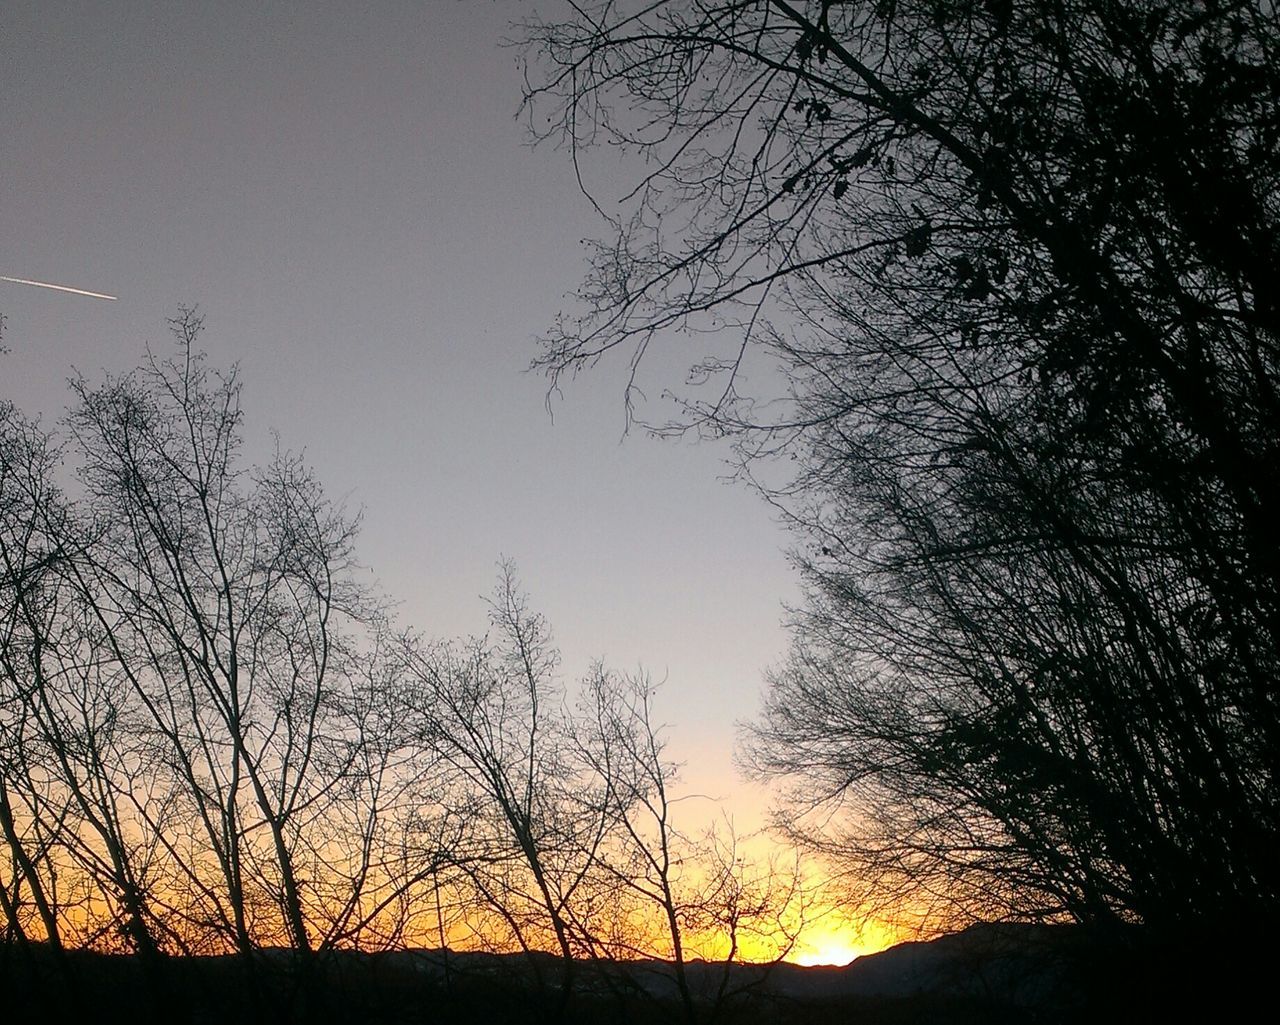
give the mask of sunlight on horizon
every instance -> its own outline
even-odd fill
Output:
[[[803,931],[794,951],[785,960],[804,966],[844,966],[861,957],[880,952],[902,941],[904,937],[896,930],[882,923],[870,922],[860,927],[846,921],[837,921],[829,924],[819,923]]]

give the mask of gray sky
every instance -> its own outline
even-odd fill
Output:
[[[0,144],[3,154],[0,274],[59,282],[121,296],[115,304],[0,282],[9,354],[0,358],[0,395],[53,421],[66,404],[65,380],[73,366],[89,375],[136,366],[148,342],[161,351],[169,342],[164,323],[180,303],[199,305],[207,320],[206,346],[217,363],[242,363],[249,434],[261,444],[276,429],[287,447],[304,449],[330,491],[366,509],[361,554],[408,622],[437,637],[480,631],[499,555],[514,557],[534,603],[551,621],[571,676],[594,658],[668,677],[661,706],[692,787],[728,795],[742,820],[752,800],[731,776],[732,721],[755,712],[764,668],[785,650],[781,601],[796,594],[781,531],[757,497],[718,481],[723,450],[630,437],[622,443],[621,379],[607,368],[568,389],[552,423],[544,408],[544,379],[524,373],[537,335],[567,303],[584,270],[580,240],[601,230],[562,153],[525,147],[516,53],[497,47],[509,20],[535,5],[477,0],[360,3],[8,1],[0,11]]]

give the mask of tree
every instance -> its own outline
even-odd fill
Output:
[[[657,687],[645,673],[622,674],[597,664],[584,681],[572,722],[574,751],[591,784],[579,790],[605,802],[609,829],[596,851],[590,901],[582,901],[574,924],[586,949],[605,966],[634,959],[667,962],[684,1022],[715,1021],[744,991],[734,972],[745,956],[758,960],[768,950],[775,964],[791,952],[812,898],[802,881],[799,859],[789,873],[777,857],[750,852],[728,820],[691,832],[687,805],[699,796],[679,793],[679,767],[666,755],[666,729],[654,718]],[[746,981],[748,987],[762,983],[764,971]],[[689,962],[702,961],[703,971],[692,974]],[[719,961],[718,974],[706,969]]]
[[[41,599],[45,584],[61,556],[60,543],[46,533],[47,507],[58,501],[50,479],[56,453],[50,439],[8,403],[0,402],[0,717],[0,825],[5,845],[6,875],[0,878],[0,898],[7,934],[26,946],[32,924],[24,908],[26,892],[45,940],[58,955],[62,950],[62,928],[47,866],[50,843],[48,823],[23,815],[14,792],[29,792],[32,703],[45,625]]]
[[[71,380],[73,403],[58,434],[46,434],[7,404],[0,408],[0,834],[5,846],[0,895],[5,935],[39,965],[32,943],[137,954],[158,1009],[173,1005],[175,981],[165,956],[239,952],[258,1000],[280,993],[264,974],[263,946],[291,948],[293,1012],[307,1014],[318,995],[323,953],[343,947],[373,950],[470,939],[495,950],[521,949],[553,1015],[562,1016],[589,959],[597,982],[632,997],[641,987],[611,957],[672,958],[684,1019],[713,1018],[734,996],[730,968],[744,935],[794,938],[798,888],[769,866],[760,871],[721,832],[696,839],[677,828],[664,732],[654,721],[651,682],[593,666],[576,702],[566,697],[548,623],[531,608],[508,562],[503,565],[485,637],[435,644],[397,627],[353,572],[356,520],[334,505],[301,459],[279,450],[262,466],[244,465],[239,373],[214,369],[196,346],[202,321],[185,310],[172,324],[176,348],[125,375]],[[697,991],[686,971],[689,950],[705,954],[723,929],[728,946],[717,992]]]
[[[598,904],[614,908],[616,926],[604,930],[595,915],[578,924],[589,950],[612,960],[657,956],[669,959],[685,1021],[697,1022],[697,1009],[686,967],[685,937],[689,916],[686,877],[701,867],[693,846],[674,823],[676,797],[670,791],[678,770],[665,756],[665,740],[653,714],[654,686],[646,676],[616,675],[597,663],[587,681],[576,718],[573,744],[583,765],[598,784],[590,790],[600,795],[612,830],[596,854],[604,879]],[[661,921],[655,931],[663,939],[650,946],[651,935],[639,923],[656,913]]]
[[[510,562],[503,561],[490,608],[491,634],[460,643],[432,644],[406,634],[397,701],[406,709],[403,727],[415,736],[431,788],[423,788],[430,815],[459,827],[438,863],[446,888],[464,908],[455,921],[488,948],[522,951],[535,984],[553,999],[548,1012],[562,1017],[586,970],[595,984],[627,1000],[654,999],[621,965],[628,961],[669,961],[681,1019],[696,1022],[738,995],[730,985],[730,967],[742,957],[737,940],[750,934],[777,943],[779,960],[789,950],[806,903],[797,878],[743,856],[731,832],[692,838],[675,823],[677,770],[666,758],[664,732],[653,717],[654,686],[645,675],[619,674],[595,663],[571,700],[558,677],[560,660],[545,618],[532,610]],[[705,956],[721,937],[727,941],[719,992],[700,992],[687,971],[690,948]],[[547,950],[558,955],[559,973],[545,971]],[[441,913],[441,945],[448,943]]]
[[[499,919],[480,924],[478,932],[492,941],[500,929],[526,953],[539,985],[545,985],[536,952],[551,944],[560,958],[559,1003],[561,1011],[572,994],[575,974],[575,942],[570,908],[593,864],[602,837],[608,832],[610,808],[605,802],[580,799],[573,791],[580,782],[568,748],[568,730],[557,674],[559,659],[545,618],[530,609],[510,562],[504,562],[490,607],[493,636],[458,644],[425,645],[412,636],[405,639],[404,670],[414,712],[412,721],[427,762],[440,766],[438,799],[465,826],[452,860],[486,911]]]
[[[164,789],[147,792],[120,784],[113,795],[131,804],[139,829],[164,851],[166,892],[185,896],[173,912],[206,941],[211,931],[247,955],[263,942],[284,943],[305,954],[340,930],[352,912],[323,898],[333,838],[326,833],[347,793],[344,785],[364,754],[351,744],[360,693],[376,675],[360,642],[378,623],[378,607],[353,579],[355,522],[325,497],[319,483],[298,457],[280,451],[268,465],[249,472],[239,464],[242,418],[237,375],[212,371],[195,345],[202,321],[188,310],[172,323],[178,348],[171,358],[151,357],[139,372],[93,385],[79,377],[71,383],[77,402],[67,420],[90,518],[85,517],[67,573],[90,616],[103,663],[128,692],[140,757],[165,769]],[[358,891],[365,874],[347,876]]]
[[[749,756],[759,772],[794,779],[798,829],[892,895],[940,894],[953,912],[1169,922],[1234,916],[1280,902],[1280,882],[1269,854],[1279,834],[1277,676],[1280,665],[1279,305],[1270,284],[1280,266],[1279,22],[1272,3],[1082,0],[1061,4],[756,0],[576,5],[573,20],[524,26],[539,63],[528,95],[537,135],[563,140],[589,172],[588,147],[607,142],[641,158],[639,177],[595,255],[578,314],[557,324],[537,361],[554,383],[618,349],[631,361],[628,408],[658,428],[734,435],[741,468],[795,525],[809,597],[795,615],[796,649],[776,675]],[[661,347],[684,338],[714,348],[690,358],[692,388],[671,390],[680,412],[666,421],[633,404]],[[789,478],[770,456],[791,457]]]
[[[457,818],[429,814],[434,763],[422,759],[399,682],[402,647],[379,601],[356,579],[353,545],[357,522],[331,501],[302,459],[278,449],[265,465],[248,469],[242,460],[239,374],[214,370],[196,346],[202,321],[186,309],[172,322],[177,350],[123,376],[71,381],[74,400],[60,435],[46,434],[7,403],[0,407],[0,797],[0,830],[5,852],[0,909],[9,940],[132,951],[142,956],[163,996],[162,954],[240,951],[252,967],[261,945],[287,945],[299,953],[305,984],[314,969],[311,951],[355,944],[367,949],[407,943],[461,832]]]

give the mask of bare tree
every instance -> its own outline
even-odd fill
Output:
[[[302,953],[352,944],[370,948],[412,942],[464,831],[459,815],[431,804],[436,786],[399,685],[402,647],[378,601],[356,580],[353,547],[356,521],[331,502],[300,458],[280,451],[259,469],[242,465],[238,376],[212,370],[196,347],[201,320],[186,310],[174,323],[176,356],[149,359],[137,372],[95,384],[75,378],[65,441],[57,444],[4,405],[0,471],[3,632],[0,636],[0,727],[6,741],[0,766],[0,824],[11,869],[2,876],[6,929],[22,942],[34,929],[58,951],[63,943],[137,951],[153,966],[162,952],[207,953],[285,943]],[[80,477],[74,501],[51,483],[64,457]]]
[[[575,947],[570,908],[590,872],[599,843],[609,827],[605,802],[585,800],[573,790],[581,781],[573,766],[561,690],[556,676],[559,662],[545,618],[530,610],[509,562],[504,564],[490,610],[494,636],[459,645],[407,645],[406,671],[415,695],[420,742],[452,773],[451,790],[443,799],[452,802],[467,831],[454,860],[485,905],[501,921],[519,947],[531,955],[549,940],[562,959],[559,986],[563,1006],[573,989]],[[535,956],[529,961],[539,979],[542,973]]]
[[[598,867],[606,879],[600,904],[611,909],[617,918],[606,932],[590,908],[577,925],[590,949],[598,945],[609,959],[658,956],[670,958],[676,989],[686,1020],[693,1023],[699,1017],[686,968],[685,945],[687,876],[699,870],[693,846],[674,823],[676,797],[670,792],[678,770],[664,755],[665,739],[653,713],[654,687],[645,675],[618,675],[597,664],[586,682],[579,706],[575,737],[578,757],[599,783],[593,790],[607,801],[606,817],[613,825],[597,853]],[[645,919],[658,915],[660,943],[651,944],[651,929]]]
[[[339,716],[360,656],[355,636],[374,613],[363,592],[352,583],[354,522],[328,500],[307,468],[296,457],[282,453],[261,470],[247,471],[238,464],[241,422],[237,374],[217,375],[194,346],[202,323],[189,311],[173,323],[178,346],[175,358],[150,360],[140,372],[96,386],[78,378],[69,423],[85,493],[97,517],[73,566],[77,583],[120,673],[142,711],[152,754],[171,771],[186,832],[176,835],[151,821],[193,900],[194,926],[215,927],[244,953],[263,940],[286,942],[304,954],[313,946],[314,909],[302,867],[308,852],[300,836],[308,823],[319,819],[354,759]]]
[[[446,872],[465,831],[463,822],[438,805],[439,772],[413,732],[413,705],[400,679],[400,641],[384,622],[354,660],[337,711],[338,734],[326,750],[319,772],[339,781],[325,801],[318,802],[298,835],[310,862],[308,874],[323,932],[318,944],[321,949],[347,946],[369,951],[421,943],[424,931],[416,923],[433,912],[441,870]]]
[[[574,924],[584,947],[610,970],[613,962],[638,959],[667,961],[684,1021],[716,1021],[735,1000],[764,981],[766,972],[738,974],[744,958],[758,960],[769,951],[774,962],[787,958],[804,926],[812,896],[805,884],[797,854],[789,867],[782,862],[772,837],[755,837],[759,844],[741,843],[731,822],[695,823],[696,807],[707,799],[678,792],[679,768],[666,755],[666,730],[655,718],[656,686],[646,674],[620,674],[598,663],[584,682],[572,724],[577,759],[591,784],[579,792],[606,801],[608,830],[595,851],[589,897],[576,905]],[[719,971],[709,988],[705,965],[719,961]],[[704,962],[698,979],[690,976],[689,960]]]
[[[60,542],[45,531],[48,507],[59,502],[50,477],[57,455],[49,439],[7,403],[0,403],[0,618],[0,829],[3,833],[7,871],[0,879],[0,894],[7,932],[25,945],[32,922],[23,907],[29,898],[44,939],[56,953],[62,950],[59,910],[50,889],[51,880],[43,868],[48,850],[50,822],[27,817],[13,799],[14,787],[25,789],[34,732],[30,714],[41,668],[47,618],[40,603],[48,578],[56,576],[56,564],[62,556]]]
[[[697,1020],[723,1002],[739,936],[771,915],[789,923],[790,896],[778,903],[777,873],[757,874],[718,833],[694,839],[675,825],[674,779],[648,679],[593,667],[575,704],[566,698],[548,623],[530,607],[510,563],[503,563],[486,637],[433,645],[400,631],[353,575],[355,521],[331,503],[302,460],[283,452],[255,470],[242,465],[238,377],[213,370],[196,347],[201,321],[186,312],[174,322],[176,354],[96,384],[76,377],[64,441],[56,443],[6,405],[0,425],[0,626],[0,818],[7,858],[1,907],[10,937],[139,954],[162,996],[168,983],[164,955],[240,951],[251,966],[260,947],[285,943],[298,951],[302,999],[315,998],[316,951],[403,947],[434,936],[445,949],[472,928],[471,942],[524,951],[553,1013],[563,1013],[580,976],[579,960],[643,956],[671,959],[684,1018]],[[722,931],[729,940],[720,994],[696,994],[686,971],[690,939]],[[70,499],[53,485],[63,458],[80,479]],[[547,972],[546,952],[558,957],[558,972]]]

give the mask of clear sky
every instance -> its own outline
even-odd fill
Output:
[[[784,654],[783,601],[797,592],[784,552],[788,540],[761,500],[721,481],[723,449],[623,435],[622,381],[608,368],[577,382],[547,416],[544,379],[525,373],[537,333],[565,308],[584,271],[580,241],[603,227],[579,192],[565,153],[526,147],[516,52],[499,47],[509,21],[536,6],[511,0],[373,0],[359,4],[178,1],[117,3],[8,0],[0,10],[1,274],[59,282],[119,295],[116,304],[0,282],[8,355],[0,356],[0,395],[53,422],[65,407],[67,374],[128,370],[152,347],[169,345],[164,322],[180,304],[198,304],[207,319],[206,346],[216,362],[242,364],[249,436],[263,452],[274,429],[288,448],[304,448],[331,492],[366,510],[360,553],[407,622],[436,637],[480,631],[498,556],[515,558],[535,605],[550,618],[571,677],[595,657],[669,678],[660,705],[691,787],[726,797],[743,825],[758,797],[733,780],[733,721],[755,713],[765,668]]]

